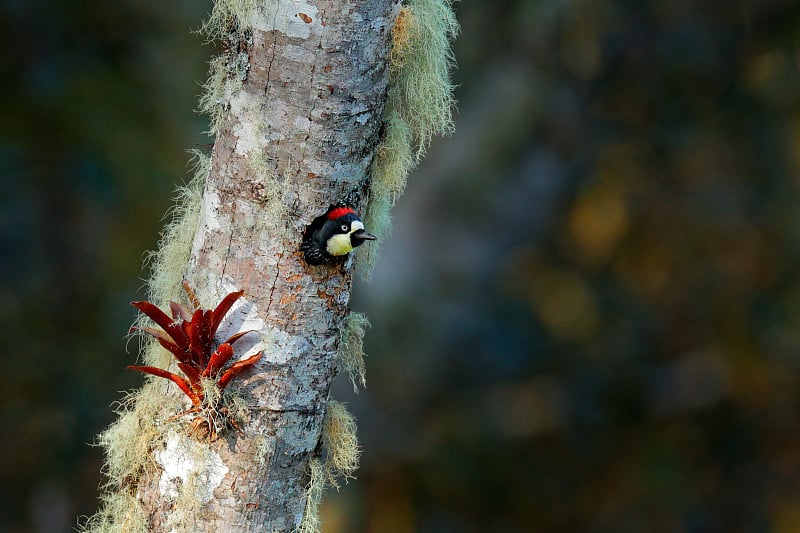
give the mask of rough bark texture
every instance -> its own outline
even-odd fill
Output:
[[[251,411],[242,435],[231,431],[212,444],[200,443],[178,431],[168,434],[165,449],[154,453],[159,468],[141,478],[137,493],[147,512],[151,531],[292,531],[300,525],[306,504],[307,462],[317,448],[337,352],[339,326],[347,311],[351,280],[351,260],[342,265],[311,267],[303,262],[299,247],[305,227],[330,204],[343,199],[362,209],[368,171],[379,136],[386,91],[391,27],[399,5],[393,0],[342,1],[338,0],[283,1],[270,3],[268,8],[250,20],[253,34],[228,55],[230,61],[239,61],[246,52],[250,65],[242,89],[229,97],[229,106],[217,135],[187,276],[205,306],[214,306],[228,291],[244,289],[247,297],[231,311],[219,337],[250,328],[262,333],[261,341],[237,348],[237,357],[265,350],[256,371],[244,378],[242,393]]]

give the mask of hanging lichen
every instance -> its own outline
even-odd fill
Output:
[[[340,339],[338,355],[341,368],[346,372],[354,388],[354,392],[358,392],[358,386],[366,387],[366,367],[364,359],[364,351],[363,340],[366,330],[370,325],[369,321],[363,313],[350,312],[344,320],[340,330]]]
[[[433,136],[452,133],[454,128],[452,114],[455,103],[450,73],[455,61],[450,43],[460,30],[449,0],[410,0],[402,9],[393,33],[394,47],[391,54],[390,71],[389,110],[397,112],[413,133],[413,151],[418,162],[423,156]]]
[[[300,533],[318,533],[322,530],[319,509],[326,486],[339,487],[340,480],[349,480],[358,468],[361,450],[356,436],[357,426],[355,419],[341,402],[329,401],[327,407],[321,438],[322,444],[321,456],[315,456],[310,459],[308,466],[310,479],[307,488],[307,500],[303,519],[297,530]]]
[[[452,9],[452,0],[410,0],[400,11],[392,32],[392,49],[390,59],[390,82],[384,120],[384,133],[371,167],[370,199],[365,216],[365,225],[383,242],[391,230],[391,209],[397,199],[404,191],[409,173],[425,154],[433,136],[448,134],[453,131],[454,88],[449,74],[455,63],[451,43],[460,29]],[[359,255],[359,272],[368,280],[378,259],[379,247],[373,246]]]

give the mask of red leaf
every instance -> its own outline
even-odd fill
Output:
[[[228,294],[213,311],[213,317],[210,324],[210,329],[209,327],[211,338],[215,335],[217,330],[223,319],[233,305],[244,293],[244,291],[239,291]]]
[[[202,376],[205,377],[216,375],[221,369],[232,357],[234,352],[232,347],[229,343],[225,343],[220,345],[211,357],[205,370],[203,371]]]
[[[174,382],[190,399],[194,405],[199,407],[201,404],[201,399],[192,389],[189,383],[183,378],[173,373],[156,367],[148,366],[127,366],[128,369],[139,371],[168,379]]]
[[[172,340],[172,338],[162,331],[154,328],[144,327],[131,327],[132,331],[138,330],[143,331],[154,337],[161,345],[173,354],[178,361],[185,362],[189,358],[187,350],[176,345]]]
[[[211,311],[205,311],[199,308],[192,317],[191,326],[189,330],[190,348],[193,354],[198,367],[203,368],[207,365],[211,349],[211,337],[209,334],[209,324],[211,316]]]
[[[224,372],[217,383],[221,391],[224,390],[231,380],[243,371],[252,366],[262,357],[263,352],[260,352],[244,360],[235,363]]]
[[[180,348],[173,344],[158,337],[157,340],[161,345],[172,353],[178,362],[187,363],[193,364],[194,363],[189,352]]]
[[[202,391],[202,387],[200,385],[200,381],[201,375],[199,370],[190,363],[179,363],[177,365],[180,369],[187,376],[189,383],[193,390],[198,391]],[[199,397],[203,395],[198,393]]]
[[[223,344],[230,344],[232,345],[236,340],[249,333],[257,331],[255,330],[248,330],[236,334],[227,339]]]
[[[179,325],[172,319],[152,303],[145,301],[131,302],[131,305],[135,307],[154,321],[173,339],[178,346],[188,346],[188,339]]]
[[[130,331],[142,331],[148,334],[157,339],[160,339],[173,344],[174,346],[174,340],[168,335],[163,331],[158,329],[147,327],[143,327],[133,326]]]

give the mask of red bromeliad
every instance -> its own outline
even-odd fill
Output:
[[[152,336],[165,348],[172,353],[185,377],[154,366],[128,366],[128,368],[168,379],[175,383],[191,400],[193,407],[177,416],[192,413],[204,413],[195,427],[207,426],[208,433],[213,439],[220,428],[218,413],[228,415],[224,406],[218,410],[208,396],[208,381],[214,383],[220,394],[231,381],[243,371],[253,366],[263,356],[261,352],[224,368],[233,356],[233,343],[251,331],[246,331],[235,334],[214,348],[214,337],[224,317],[236,301],[243,295],[244,291],[229,293],[214,310],[203,310],[192,289],[185,281],[183,286],[195,310],[175,302],[169,302],[172,318],[152,303],[144,301],[130,303],[153,320],[162,330],[146,327],[133,327]],[[229,423],[238,429],[236,422],[230,416],[226,416]]]

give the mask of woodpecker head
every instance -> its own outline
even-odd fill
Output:
[[[330,206],[326,214],[314,220],[305,233],[301,249],[304,253],[306,262],[315,265],[326,263],[337,257],[345,256],[354,249],[368,240],[376,240],[375,236],[365,231],[363,223],[355,211],[351,207],[341,204]]]

